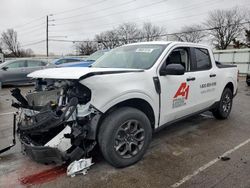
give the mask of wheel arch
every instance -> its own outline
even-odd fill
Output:
[[[140,98],[132,98],[121,101],[115,104],[109,108],[103,113],[102,114],[99,120],[95,131],[97,133],[95,134],[97,137],[99,130],[99,129],[103,121],[110,113],[119,108],[124,107],[132,107],[137,109],[141,111],[147,116],[149,120],[151,125],[152,131],[154,131],[156,121],[155,114],[154,110],[152,106],[149,102],[144,99]]]
[[[223,90],[226,88],[229,88],[232,92],[233,95],[234,93],[234,85],[230,80],[225,86]]]

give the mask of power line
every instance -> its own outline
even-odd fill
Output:
[[[133,19],[132,21],[134,22],[134,20],[142,20],[144,18],[151,18],[157,16],[161,16],[167,14],[167,15],[171,12],[180,11],[181,9],[185,9],[189,8],[191,10],[195,8],[200,8],[198,7],[203,6],[206,4],[192,4],[192,6],[188,6],[177,9],[171,10],[166,12],[162,12],[155,14],[142,17]],[[113,23],[103,24],[98,24],[98,26],[117,26],[117,24],[116,22],[111,22]],[[64,31],[67,32],[71,31],[82,30],[82,28],[76,29],[75,27],[74,29],[66,30],[60,30],[60,32]],[[213,3],[213,4],[211,4],[211,1],[205,1],[205,3],[210,3],[209,6],[214,4],[215,4],[216,4],[216,2]],[[198,5],[200,6],[195,6],[194,8],[194,5]],[[187,15],[186,17],[188,18]],[[112,25],[115,24],[116,24],[116,25]],[[214,0],[216,1],[218,0]],[[217,4],[218,2],[219,3],[218,1]]]
[[[178,17],[173,20],[174,19],[169,19],[165,20],[167,19],[161,20],[163,19],[156,21],[154,21],[154,23],[170,21],[174,21],[182,19],[185,19],[198,16],[205,15],[208,13],[206,12],[207,13],[197,14],[191,15],[187,17],[188,16]],[[87,34],[91,34],[91,32],[89,33],[81,33],[77,35],[73,35],[74,36],[78,36],[82,34],[86,34],[85,35]],[[67,35],[69,36],[68,33]],[[137,22],[136,24],[138,24]],[[74,31],[76,31],[75,29]],[[72,37],[72,35],[70,36]]]
[[[94,3],[87,5],[76,8],[63,11],[52,14],[54,15],[58,15],[63,14],[77,10],[84,8],[86,8],[86,6],[91,6],[103,3],[104,2],[108,0],[102,0],[100,1],[99,1],[93,4]]]
[[[124,2],[122,3],[114,6],[113,4],[112,6],[97,10],[98,12],[102,12],[101,11],[110,9],[117,8],[117,6],[122,6],[130,4],[135,2],[135,0],[130,0],[132,1]],[[92,12],[94,11],[87,13],[85,12],[80,14],[67,17],[63,18],[56,19],[56,21],[65,20],[81,16],[85,15],[84,16],[95,13],[97,12]]]
[[[39,37],[41,38],[36,38],[32,40],[26,41],[27,40],[22,40],[21,44],[22,42],[29,43],[34,43],[32,42],[37,41],[44,40],[44,38],[43,38]]]
[[[207,28],[190,31],[184,32],[167,33],[166,33],[159,35],[152,36],[148,37],[138,37],[130,38],[127,40],[138,40],[148,38],[162,37],[167,36],[182,34],[184,34],[196,32],[208,31],[215,30],[220,28],[229,27],[234,25],[238,25],[236,24],[230,24],[222,26],[219,27]],[[60,42],[74,42],[72,43],[81,42],[98,42],[100,41],[92,40],[62,40],[52,39],[49,41]],[[250,24],[250,21],[248,21],[239,23],[237,24],[241,25]],[[118,39],[118,41],[122,41],[125,39]],[[110,42],[108,41],[102,41],[105,42]]]
[[[155,14],[151,15],[138,18],[133,19],[133,23],[136,20],[140,20],[147,18],[152,18],[152,17],[165,15],[167,13],[168,16],[170,12],[175,12],[173,11],[178,9],[174,10],[176,9],[172,10],[172,11],[171,10],[167,12],[162,12]],[[158,22],[173,21],[184,18],[188,18],[196,16],[204,15],[208,13],[209,12],[204,12],[206,13],[199,14],[195,14],[190,16],[178,17],[173,20],[174,19],[169,19],[165,20],[167,19],[156,21],[153,22]],[[109,26],[113,27],[118,25],[117,24],[116,22],[111,22],[113,23],[103,24],[98,24],[98,26]],[[200,5],[198,6],[187,6],[180,9],[192,8],[189,11],[195,8],[197,8],[201,6],[204,6],[204,4],[201,5],[197,4],[192,4],[195,5]],[[71,31],[82,30],[82,28],[77,29],[63,30],[60,30],[60,32],[63,31]],[[205,1],[211,4],[209,6],[211,5],[217,4],[219,2],[215,3],[215,2],[212,4],[210,0],[209,1]],[[55,31],[51,30],[53,31],[51,32],[57,32]],[[82,33],[85,34],[87,33]],[[117,25],[114,25],[115,24]]]
[[[42,40],[34,42],[30,43],[27,43],[23,45],[20,46],[23,47],[30,46],[38,44],[45,42],[45,40]]]
[[[17,25],[10,28],[16,28],[25,27],[23,26],[28,25],[32,23],[42,19],[43,18],[45,17],[43,16],[44,17],[39,17],[35,19],[30,21],[23,24]]]
[[[47,25],[47,44],[49,42],[48,41],[61,42],[89,42],[92,40],[65,40],[53,39],[49,39],[48,35],[49,31],[48,27],[51,26],[48,23],[50,20],[47,19],[47,24],[45,22],[32,26],[32,23],[36,22],[40,20],[45,17],[44,15],[44,17],[40,17],[31,21],[16,27],[18,28],[23,27],[24,32],[20,32],[22,37],[24,35],[33,34],[37,31],[43,29],[45,24]],[[127,12],[145,8],[153,6],[167,1],[165,0],[160,0],[162,1],[155,2],[141,6],[137,7],[133,7],[133,8],[122,11],[116,12],[102,16],[91,18],[93,19],[83,19],[69,22],[65,22],[60,24],[60,20],[65,20],[78,17],[87,14],[79,14],[67,17],[60,18],[56,19],[59,20],[59,24],[56,25],[64,25],[82,22],[85,21],[97,20],[99,18],[107,17],[109,16],[121,14]],[[205,1],[199,5],[200,4],[194,4],[191,6],[182,7],[176,10],[180,11],[180,9],[187,8],[191,8],[191,10],[198,7],[203,6],[209,3],[208,7],[212,5],[213,0],[208,0],[210,1]],[[86,6],[59,12],[52,15],[61,15],[66,14],[73,11],[83,9],[81,8],[86,8]],[[39,41],[28,43],[22,46],[33,45],[38,44],[43,42],[46,41],[46,40],[39,40]],[[129,1],[121,3],[116,6],[123,6],[134,2],[134,0],[130,1]],[[206,14],[208,13],[201,13],[203,14],[190,15],[192,16],[179,17],[179,20],[180,19],[184,18],[188,18],[200,15]],[[171,11],[163,12],[155,14],[156,15],[169,14],[169,12],[174,12],[175,10],[175,9]],[[101,0],[103,1],[99,1],[94,4],[90,4],[89,6],[91,6],[105,2],[106,0]],[[101,11],[106,10],[116,7],[114,6],[110,7],[108,7],[98,10]],[[181,34],[182,33],[172,33],[168,34],[166,33],[162,36]],[[178,18],[174,18],[176,19],[172,19],[169,21],[176,21]],[[115,23],[114,21],[113,23],[105,24],[103,25],[110,25]],[[146,18],[151,18],[152,16],[153,15],[145,17]],[[159,22],[165,22],[169,20],[167,20],[163,20]],[[138,20],[138,18],[132,20],[132,21],[137,20]],[[92,12],[87,13],[91,15]],[[141,19],[144,17],[140,17],[139,19]],[[196,30],[199,31],[203,31],[201,30]],[[29,29],[27,28],[31,28],[31,30]],[[208,30],[210,29],[206,29],[204,30]],[[134,39],[130,39],[128,40],[132,40]],[[96,42],[98,41],[94,41],[92,42]],[[215,29],[214,27],[212,30]],[[101,26],[100,23],[99,26]],[[196,7],[191,7],[194,6]],[[75,28],[74,31],[76,30]]]
[[[29,34],[39,30],[40,31],[42,29],[46,29],[44,28],[45,24],[41,25],[41,26],[28,31],[22,32],[17,33],[21,35],[21,36]]]
[[[71,40],[57,39],[49,39],[49,41],[58,42],[68,42],[72,43],[73,41],[73,43],[80,42],[96,42],[98,41],[90,40]]]
[[[20,34],[21,37],[24,38],[30,38],[33,37],[31,38],[39,36],[44,35],[44,30],[41,30],[41,32],[38,32],[38,30],[33,32],[22,34]],[[19,36],[19,32],[18,35]]]
[[[171,22],[182,19],[187,19],[193,17],[195,17],[208,14],[209,12],[210,11],[203,13],[199,14],[195,14],[188,16],[178,17],[174,19],[169,19],[165,20],[167,19],[155,21],[153,22],[156,23],[164,22],[168,21],[168,23]],[[88,35],[86,34],[90,34],[93,32],[87,33],[83,32],[85,33],[81,33],[77,35],[72,35],[74,36],[78,36],[82,34]],[[109,25],[111,24],[101,24],[103,25],[98,25],[100,26]],[[75,30],[71,30],[74,31],[79,30],[81,29],[73,29]],[[70,30],[64,30],[67,31],[72,31]],[[244,4],[244,6],[245,8],[246,4]],[[68,33],[67,36],[70,36]],[[162,25],[165,26],[167,25]],[[113,26],[115,26],[114,24]],[[60,31],[62,31],[61,29]],[[56,32],[55,30],[54,32]]]
[[[125,11],[120,11],[118,12],[105,15],[96,17],[91,19],[84,19],[82,20],[69,22],[58,24],[56,25],[65,25],[75,23],[79,23],[84,21],[88,21],[95,20],[101,18],[110,16],[120,14],[134,10],[136,10],[144,8],[158,4],[165,2],[166,2],[166,0],[162,0],[160,1],[148,4],[143,6],[130,9],[124,10]]]
[[[31,29],[23,31],[18,31],[17,29],[17,33],[21,35],[24,35],[32,33],[35,31],[37,31],[43,29],[44,29],[45,23],[44,23],[40,25],[36,25],[38,26]]]
[[[45,24],[44,20],[43,22],[35,25],[30,25],[29,27],[22,29],[17,29],[13,28],[17,31],[20,32],[25,32],[30,30],[31,28],[31,30],[35,28],[40,27],[40,26]]]

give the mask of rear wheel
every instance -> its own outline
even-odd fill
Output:
[[[250,86],[250,82],[247,82],[247,85]]]
[[[151,140],[152,134],[152,130],[149,119],[147,117],[144,113],[134,108],[128,107],[123,107],[108,115],[103,122],[100,128],[98,136],[98,140],[100,148],[105,159],[112,165],[119,168],[124,167],[131,165],[135,163],[141,159],[145,153],[148,147]]]
[[[232,89],[226,88],[225,88],[223,92],[219,103],[216,109],[215,108],[212,112],[215,118],[220,119],[226,119],[229,115],[231,111],[233,100],[233,94],[231,90]]]

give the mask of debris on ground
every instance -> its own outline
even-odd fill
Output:
[[[91,166],[95,163],[92,163],[92,158],[88,158],[84,159],[81,159],[77,161],[72,162],[68,167],[67,170],[67,175],[73,177],[74,177],[79,174],[86,175],[88,170],[89,170],[90,166]]]
[[[220,157],[219,157],[222,161],[226,161],[230,160],[230,157],[224,156]]]

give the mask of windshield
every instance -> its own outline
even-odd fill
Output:
[[[85,59],[88,61],[95,61],[100,57],[103,55],[104,55],[105,51],[97,51],[95,52]]]
[[[166,47],[168,45],[163,45],[143,44],[138,44],[140,45],[135,45],[123,46],[113,49],[113,50],[106,54],[101,58],[96,61],[92,66],[92,67],[105,68],[121,68],[142,69],[147,69],[153,66],[153,65]]]

